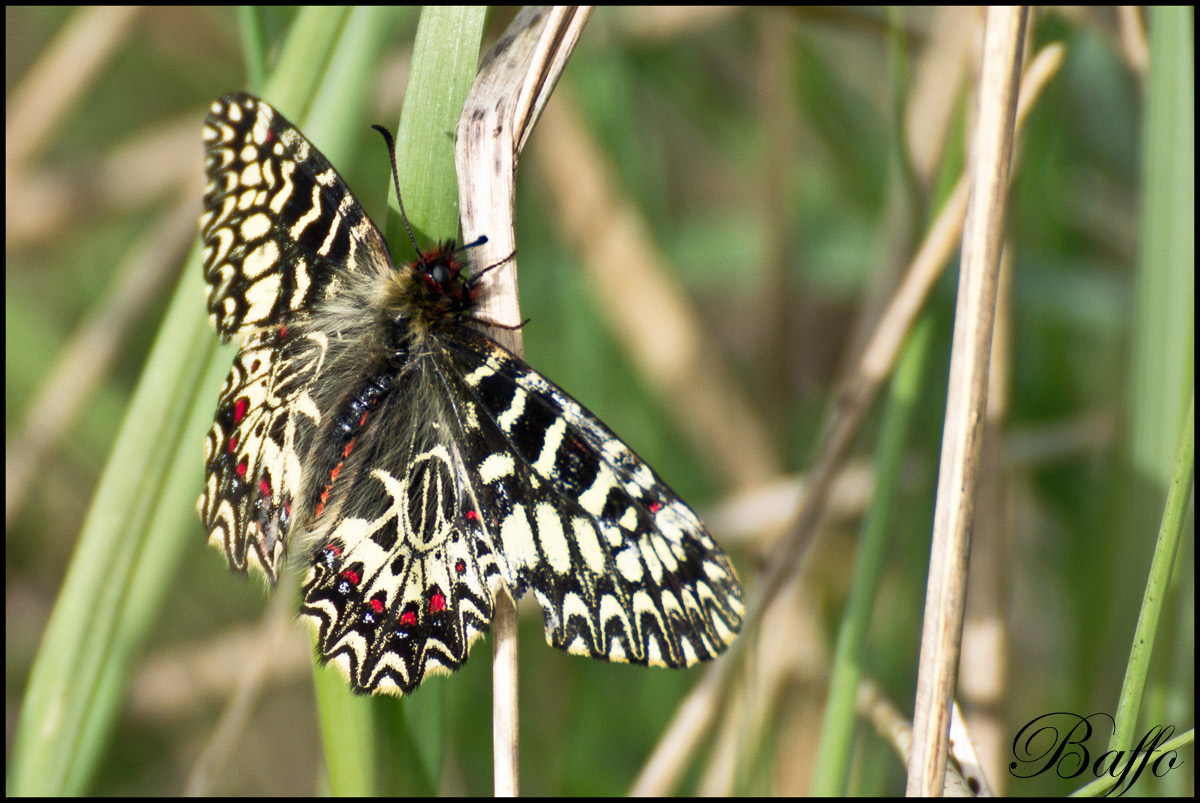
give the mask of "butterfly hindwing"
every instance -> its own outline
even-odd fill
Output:
[[[428,385],[433,359],[430,353],[399,355],[392,367],[395,372],[386,394],[374,396],[367,412],[344,427],[327,429],[315,452],[345,454],[323,491],[329,510],[317,515],[318,526],[306,537],[315,556],[303,589],[302,613],[315,626],[320,656],[341,666],[357,690],[413,690],[426,674],[451,671],[465,661],[470,644],[485,632],[493,614],[495,594],[504,584],[490,535],[483,525],[468,485],[468,475],[449,408]],[[352,396],[343,401],[343,408],[361,409]],[[352,450],[336,447],[353,440]],[[386,384],[373,380],[363,387]]]

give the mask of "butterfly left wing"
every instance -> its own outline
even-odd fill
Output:
[[[248,335],[237,355],[220,394],[213,425],[206,438],[205,487],[197,505],[210,540],[221,548],[233,570],[243,572],[250,568],[259,570],[274,584],[287,546],[294,497],[301,484],[302,468],[299,456],[305,453],[312,429],[310,405],[304,404],[307,386],[319,372],[319,365],[305,349],[298,354],[291,339],[297,334],[284,328]]]
[[[206,440],[206,482],[197,506],[211,542],[221,548],[234,571],[259,570],[274,584],[285,553],[309,442],[320,421],[310,390],[322,377],[328,335],[307,325],[311,315],[347,285],[365,283],[392,270],[385,241],[335,169],[293,125],[267,103],[247,93],[232,93],[213,101],[204,128],[207,184],[201,226],[210,319],[225,343],[237,337],[244,339],[220,395],[213,425]]]
[[[247,93],[230,93],[213,102],[204,125],[206,188],[200,226],[204,249],[204,269],[211,321],[225,343],[233,337],[288,323],[309,312],[338,292],[347,281],[367,275],[382,276],[392,269],[386,241],[335,168],[301,132],[266,102]]]

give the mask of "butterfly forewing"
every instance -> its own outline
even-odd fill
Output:
[[[284,323],[322,302],[338,281],[355,272],[388,270],[391,266],[385,241],[334,168],[312,144],[271,106],[252,96],[242,93],[227,95],[214,102],[204,125],[207,183],[200,226],[204,249],[204,271],[208,289],[208,305],[214,326],[223,338]]]
[[[214,102],[205,129],[209,183],[201,224],[212,321],[224,339],[240,335],[244,341],[221,394],[206,448],[206,487],[198,505],[207,529],[234,569],[260,568],[273,582],[287,553],[308,564],[301,613],[316,629],[319,656],[340,666],[356,691],[412,692],[426,675],[456,669],[492,619],[495,595],[503,588],[515,599],[532,589],[543,611],[548,642],[569,652],[611,660],[680,667],[717,656],[740,629],[743,610],[737,574],[698,518],[635,453],[572,397],[471,326],[477,287],[461,273],[453,244],[444,244],[408,265],[392,266],[382,236],[326,159],[276,111],[250,94],[234,94]]]

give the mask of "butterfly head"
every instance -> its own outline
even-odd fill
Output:
[[[462,316],[469,315],[477,304],[481,288],[465,276],[458,258],[459,250],[452,241],[441,242],[431,250],[422,252],[414,262],[398,267],[393,273],[384,290],[383,306],[397,323],[402,323],[414,334],[422,336],[436,329],[456,323]]]

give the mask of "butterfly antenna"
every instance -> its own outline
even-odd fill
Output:
[[[384,137],[391,163],[398,204],[402,219],[409,239],[420,261],[422,257],[422,251],[417,242],[412,230],[403,204],[398,177],[398,169],[395,154],[395,143],[390,131],[384,127],[378,124],[371,126]]]
[[[474,274],[470,277],[470,282],[472,286],[477,285],[485,274],[508,263],[514,259],[516,252],[515,250],[504,258]],[[481,235],[480,239],[464,247],[465,248],[481,244],[481,240],[486,242],[486,237]]]
[[[480,235],[477,239],[469,243],[467,243],[455,249],[455,253],[459,253],[472,248],[480,246],[488,242],[488,239],[486,235]]]

